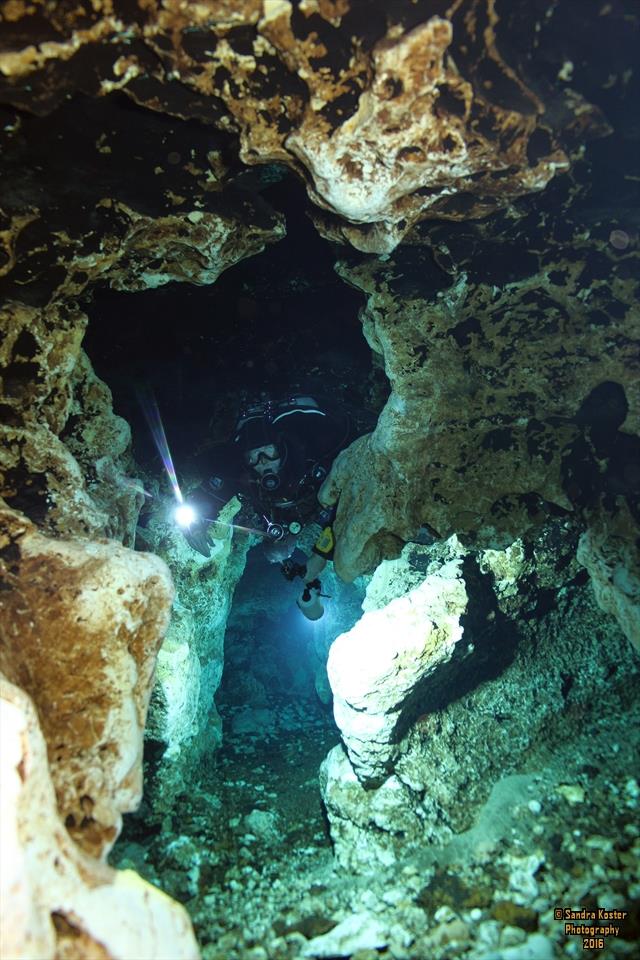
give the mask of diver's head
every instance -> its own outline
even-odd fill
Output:
[[[279,484],[279,475],[282,465],[282,456],[278,447],[274,442],[248,450],[245,454],[245,462],[257,475],[262,485],[267,489],[275,489]]]
[[[287,457],[287,446],[284,439],[274,427],[269,408],[262,405],[254,411],[250,411],[250,415],[243,415],[237,426],[236,442],[240,445],[244,462],[265,491],[274,491],[280,486],[281,476]]]

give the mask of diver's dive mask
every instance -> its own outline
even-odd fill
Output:
[[[279,460],[281,456],[280,452],[274,444],[268,444],[263,447],[255,448],[247,452],[245,457],[247,465],[251,467],[255,467],[264,462],[273,462]]]
[[[257,447],[247,452],[245,456],[245,462],[258,476],[258,481],[263,489],[268,492],[275,491],[280,485],[280,480],[278,472],[282,462],[282,455],[278,447],[274,444],[266,444],[262,447]]]

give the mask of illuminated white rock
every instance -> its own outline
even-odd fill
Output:
[[[330,825],[335,855],[339,864],[348,870],[377,869],[392,866],[397,860],[401,849],[406,849],[407,845],[421,841],[424,836],[424,823],[417,811],[416,795],[395,775],[390,776],[376,789],[366,789],[358,779],[342,745],[338,745],[331,750],[321,765],[319,777],[321,791]]]
[[[378,609],[369,610],[351,630],[339,636],[331,647],[328,663],[328,674],[334,696],[334,714],[356,774],[364,782],[381,782],[391,772],[398,742],[413,719],[428,708],[430,696],[446,680],[446,669],[463,634],[460,618],[466,609],[467,595],[461,573],[462,556],[454,556],[431,573],[415,588]],[[375,577],[369,589],[378,589]]]
[[[301,954],[305,957],[349,957],[357,951],[382,949],[389,943],[389,935],[384,925],[380,919],[368,913],[352,914],[326,934],[313,938],[304,948]]]
[[[18,960],[49,960],[63,956],[73,960],[98,956],[107,960],[129,957],[138,960],[197,960],[199,953],[189,918],[183,907],[130,871],[116,871],[80,850],[65,828],[56,806],[56,797],[48,766],[46,746],[33,703],[23,691],[0,677],[0,783],[2,868],[0,872],[0,955]]]

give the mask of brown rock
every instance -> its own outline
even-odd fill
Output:
[[[114,960],[125,957],[149,960],[168,955],[177,960],[197,960],[199,954],[188,916],[184,909],[130,871],[117,872],[80,850],[67,833],[56,808],[56,794],[48,771],[47,748],[40,727],[38,716],[30,697],[0,675],[0,780],[2,866],[0,896],[0,953],[15,960],[37,957],[41,960]]]
[[[0,430],[0,496],[48,531],[78,536],[108,536],[132,545],[142,494],[139,482],[126,475],[127,457],[131,438],[128,423],[113,413],[110,389],[98,379],[80,345],[87,321],[86,315],[73,307],[57,306],[42,310],[11,302],[0,311],[0,323],[5,337],[0,341],[0,409],[3,415]]]
[[[224,4],[189,5],[170,3],[116,20],[109,9],[94,8],[78,25],[75,10],[55,9],[39,14],[56,36],[55,44],[31,43],[29,11],[4,25],[9,35],[0,63],[6,100],[24,109],[51,110],[68,90],[80,89],[96,95],[123,89],[139,103],[183,117],[204,117],[222,132],[240,137],[240,159],[247,164],[282,162],[305,177],[321,231],[369,252],[390,253],[415,224],[426,218],[477,219],[510,205],[514,198],[543,189],[555,175],[570,167],[568,150],[575,140],[604,134],[611,128],[579,92],[544,88],[547,102],[515,65],[530,58],[538,40],[534,12],[518,10],[513,23],[488,0],[466,0],[448,13],[419,22],[417,11],[401,4],[360,7],[350,3],[227,0]],[[500,41],[507,30],[533,38],[525,55],[505,59]],[[166,230],[176,238],[173,225],[143,225],[144,244],[167,250]],[[79,52],[87,49],[99,51],[88,71]],[[140,256],[135,231],[127,239],[134,260]],[[179,274],[182,269],[175,254],[163,257]],[[196,256],[189,255],[185,273],[194,274]],[[148,276],[138,268],[139,283],[148,284]]]
[[[617,287],[625,309],[607,325],[586,327],[578,270],[573,267],[562,287],[538,273],[503,292],[481,283],[471,285],[463,274],[445,291],[429,299],[410,287],[399,297],[395,287],[406,271],[400,258],[387,264],[371,261],[356,267],[339,266],[340,274],[367,294],[368,302],[361,315],[368,343],[383,357],[392,392],[372,434],[362,438],[338,457],[320,495],[324,502],[338,503],[335,564],[340,576],[350,579],[396,552],[399,541],[412,538],[423,524],[445,538],[454,533],[472,538],[480,546],[503,548],[547,519],[550,510],[570,512],[583,494],[571,493],[566,465],[576,459],[577,485],[583,482],[590,441],[581,439],[592,428],[580,413],[587,397],[603,383],[624,384],[626,418],[620,428],[626,433],[636,432],[640,408],[636,355],[633,341],[631,284]]]
[[[122,813],[134,809],[141,799],[141,765],[143,732],[158,648],[168,624],[173,587],[165,564],[156,556],[134,553],[113,543],[81,543],[69,540],[50,540],[14,511],[1,510],[0,668],[10,681],[22,687],[34,702],[45,737],[59,812],[71,835],[87,851],[98,857],[106,855],[119,833]]]

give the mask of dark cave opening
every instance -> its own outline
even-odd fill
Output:
[[[151,465],[156,457],[135,393],[142,386],[150,388],[155,395],[176,462],[186,462],[206,442],[227,439],[241,403],[265,393],[276,399],[296,390],[335,398],[352,408],[379,413],[389,389],[384,372],[372,364],[371,351],[363,337],[358,312],[364,302],[363,294],[344,283],[333,270],[341,251],[319,235],[304,211],[304,188],[292,175],[260,192],[263,199],[286,216],[287,232],[285,238],[226,270],[214,285],[202,286],[174,282],[142,293],[120,293],[98,283],[84,306],[91,320],[83,343],[98,375],[110,386],[114,396],[114,409],[132,425],[135,458],[143,465]]]

